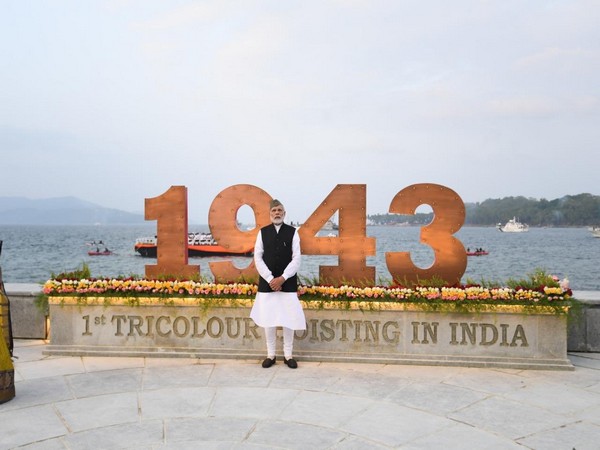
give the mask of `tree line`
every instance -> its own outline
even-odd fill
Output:
[[[488,199],[482,202],[465,204],[466,216],[464,225],[491,226],[499,223],[504,224],[515,216],[521,222],[536,227],[546,226],[553,227],[588,226],[600,226],[600,196],[584,193],[576,195],[568,195],[561,198],[552,200],[527,198],[522,196],[497,199]],[[418,213],[414,215],[382,214],[367,215],[370,223],[377,225],[421,225],[429,223],[433,217],[433,213]]]

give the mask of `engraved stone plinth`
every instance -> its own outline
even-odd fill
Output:
[[[568,370],[573,368],[567,357],[567,315],[546,307],[494,306],[478,306],[470,310],[457,310],[451,305],[437,309],[417,304],[378,302],[329,303],[307,302],[304,306],[308,329],[296,332],[294,354],[299,360],[460,366]],[[210,300],[207,307],[185,299],[172,299],[174,305],[164,306],[164,300],[149,299],[131,307],[125,299],[110,299],[110,306],[101,298],[88,298],[85,305],[75,304],[72,298],[51,298],[50,306],[51,332],[47,354],[64,355],[152,356],[262,359],[265,355],[264,331],[249,318],[251,300],[234,301]]]

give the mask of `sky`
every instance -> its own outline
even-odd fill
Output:
[[[600,5],[596,0],[402,1],[352,0],[284,1],[29,0],[0,0],[0,196],[20,196],[34,199],[73,196],[107,207],[143,213],[144,199],[159,196],[173,185],[187,185],[190,222],[206,223],[211,202],[223,190],[235,184],[253,184],[284,203],[290,220],[305,221],[337,184],[367,184],[367,214],[386,213],[397,191],[416,183],[438,183],[455,191],[465,203],[512,196],[552,199],[583,193],[600,194],[597,171],[600,164]],[[250,212],[245,206],[238,215],[243,221]]]

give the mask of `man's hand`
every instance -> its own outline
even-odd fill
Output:
[[[280,291],[283,284],[286,280],[283,276],[279,276],[272,279],[269,283],[270,288],[274,291]]]

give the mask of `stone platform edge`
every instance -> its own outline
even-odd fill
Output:
[[[294,356],[300,361],[346,363],[360,363],[406,365],[447,366],[481,368],[496,368],[526,370],[554,370],[573,371],[574,367],[568,359],[541,359],[535,360],[524,358],[474,357],[443,355],[403,355],[399,357],[392,357],[388,354],[381,354],[373,353],[368,356],[357,357],[350,354],[338,354],[334,352],[294,351]],[[261,360],[265,357],[264,352],[251,351],[247,352],[236,349],[215,349],[165,348],[148,347],[132,348],[113,347],[109,346],[99,347],[48,345],[43,352],[44,355],[53,356],[102,357],[187,358],[200,360],[225,359]]]

